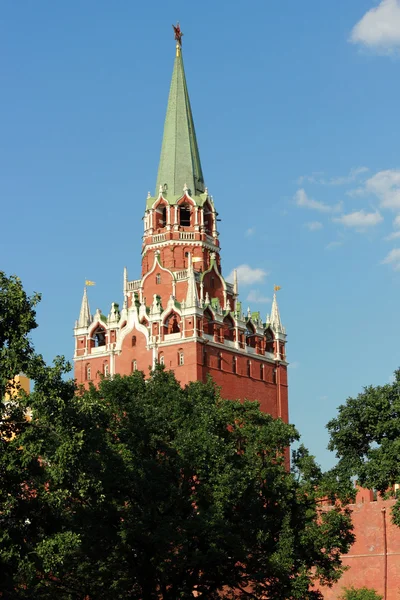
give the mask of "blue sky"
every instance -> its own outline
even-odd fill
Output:
[[[328,438],[324,426],[336,413],[337,406],[369,384],[384,384],[400,364],[400,221],[399,94],[400,4],[399,0],[269,1],[188,3],[184,1],[141,3],[120,0],[112,5],[102,0],[27,3],[3,0],[0,18],[0,202],[1,208],[0,269],[20,275],[27,290],[43,292],[34,341],[49,362],[55,354],[73,355],[72,327],[78,315],[85,277],[97,282],[89,291],[92,311],[97,307],[108,313],[111,301],[121,301],[123,266],[127,265],[130,279],[139,277],[142,219],[147,191],[154,192],[167,98],[174,57],[171,23],[179,19],[184,33],[184,59],[205,178],[219,212],[224,274],[239,266],[241,299],[264,315],[269,311],[273,285],[280,284],[279,304],[288,335],[290,370],[290,414],[305,442],[325,468],[335,461],[326,450]]]

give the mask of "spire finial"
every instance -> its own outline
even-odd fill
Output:
[[[174,32],[174,38],[177,42],[176,48],[177,46],[177,51],[182,47],[182,38],[184,34],[182,33],[179,22],[177,22],[176,26],[172,25]],[[178,52],[177,52],[177,56],[179,56]]]

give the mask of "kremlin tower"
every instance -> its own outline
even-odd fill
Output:
[[[285,351],[286,333],[281,321],[275,293],[270,316],[263,321],[259,312],[244,311],[238,295],[238,281],[227,282],[222,274],[216,207],[204,181],[183,63],[180,28],[175,28],[177,45],[167,110],[156,186],[154,196],[149,193],[145,204],[141,278],[130,280],[124,268],[122,309],[114,301],[107,317],[98,310],[92,316],[85,287],[79,317],[74,327],[75,345],[74,362],[76,383],[86,385],[100,376],[127,375],[138,369],[147,373],[158,362],[173,370],[181,385],[196,380],[205,381],[209,374],[220,387],[223,398],[259,400],[262,410],[288,422],[287,364]]]

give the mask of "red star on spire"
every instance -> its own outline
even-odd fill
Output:
[[[180,26],[178,21],[176,26],[172,25],[174,32],[174,39],[178,42],[179,46],[182,46],[182,38],[183,34],[181,31]]]

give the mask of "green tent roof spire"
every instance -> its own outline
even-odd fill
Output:
[[[168,104],[164,128],[164,132],[155,193],[157,198],[161,186],[164,196],[172,203],[182,196],[184,187],[186,185],[192,197],[204,194],[205,189],[199,153],[185,75],[181,49],[179,42],[176,47],[176,54],[170,89]]]

